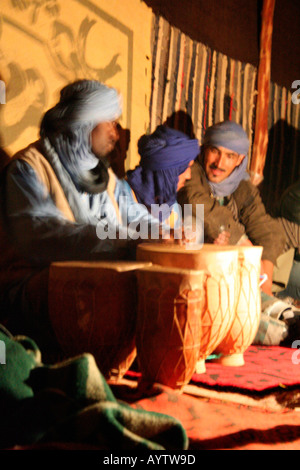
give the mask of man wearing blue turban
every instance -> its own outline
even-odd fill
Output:
[[[1,311],[7,318],[7,326],[14,333],[27,334],[37,340],[37,332],[30,329],[36,323],[38,331],[50,329],[45,318],[41,321],[37,320],[39,314],[28,301],[30,297],[39,312],[46,307],[48,268],[52,261],[78,260],[131,259],[135,256],[135,241],[126,228],[132,223],[151,224],[152,220],[147,209],[136,203],[127,182],[117,179],[109,167],[108,156],[118,139],[116,123],[122,112],[121,99],[116,90],[94,80],[80,80],[63,88],[58,103],[46,112],[41,123],[39,140],[16,154],[6,167],[2,175],[0,212],[2,229],[1,236],[0,305]],[[34,297],[30,286],[35,286],[39,292]],[[120,206],[121,197],[127,199],[127,205]]]
[[[177,192],[184,184],[186,179],[191,176],[190,169],[200,150],[198,140],[189,138],[187,135],[175,129],[161,125],[150,135],[145,134],[138,140],[138,150],[141,158],[138,166],[133,170],[128,171],[126,177],[139,203],[144,204],[154,217],[158,217],[173,228],[179,213],[177,202]],[[161,205],[164,205],[165,210],[160,211]]]
[[[278,257],[290,248],[291,241],[279,220],[273,218],[267,214],[258,190],[249,180],[249,176],[247,171],[248,163],[249,140],[243,128],[238,124],[231,121],[224,121],[209,127],[205,133],[200,155],[191,169],[191,177],[178,194],[178,200],[181,205],[192,204],[195,213],[197,204],[204,204],[204,238],[207,243],[239,245],[258,245],[263,247],[261,269],[267,280],[262,286],[262,298],[268,305],[277,303],[272,293],[272,282],[274,266]],[[280,333],[279,337],[283,339],[286,334],[286,325],[279,322]],[[283,303],[281,310],[291,310],[290,305]],[[276,312],[276,320],[280,318]],[[275,339],[273,344],[277,344]]]

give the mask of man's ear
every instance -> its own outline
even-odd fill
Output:
[[[238,157],[236,166],[239,166],[242,162],[245,157],[245,155],[241,155],[241,153]]]

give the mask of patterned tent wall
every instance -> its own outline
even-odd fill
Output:
[[[168,121],[174,112],[183,111],[179,115],[180,122],[174,122],[176,126],[185,127],[184,119],[192,121],[195,136],[201,141],[205,131],[212,123],[227,119],[231,119],[243,125],[251,141],[252,139],[252,124],[254,111],[255,87],[257,69],[251,65],[233,60],[221,53],[217,52],[202,44],[192,40],[178,29],[173,27],[161,17],[157,16],[154,19],[152,43],[152,92],[150,108],[150,127],[152,132],[157,125]],[[176,116],[172,116],[175,121]]]
[[[255,118],[257,67],[243,63],[211,49],[205,45],[193,40],[176,28],[171,26],[162,16],[153,16],[152,45],[152,91],[150,103],[150,132],[154,131],[157,125],[166,123],[197,137],[200,143],[207,128],[214,123],[226,119],[232,120],[242,125],[250,138],[249,164],[250,164]],[[292,103],[290,91],[271,83],[269,114],[269,142],[264,181],[262,187],[262,195],[266,197],[266,204],[272,205],[276,191],[275,200],[285,188],[299,177],[299,107]],[[289,128],[289,133],[283,130],[282,126]],[[287,154],[289,163],[288,170],[286,166]],[[282,173],[283,165],[287,170]],[[268,188],[272,188],[271,195]]]
[[[264,180],[261,189],[263,199],[268,210],[273,211],[280,196],[285,189],[300,178],[300,104],[292,103],[292,92],[271,82],[270,91],[269,120],[268,126],[269,130],[269,139],[268,148],[264,172]]]

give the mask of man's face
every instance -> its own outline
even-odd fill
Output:
[[[233,171],[236,167],[240,165],[245,156],[246,155],[241,155],[231,150],[224,147],[218,146],[220,147],[207,147],[204,151],[204,167],[208,180],[212,182],[218,183],[224,181]]]
[[[191,161],[189,164],[188,168],[182,173],[180,174],[178,178],[177,191],[179,191],[184,185],[186,180],[187,180],[191,178],[191,166],[193,165],[194,161]]]
[[[99,158],[105,157],[114,149],[115,145],[119,138],[117,127],[117,121],[113,121],[111,122],[106,122],[100,123],[92,130],[91,135],[91,144],[93,153]]]

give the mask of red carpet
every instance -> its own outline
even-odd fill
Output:
[[[166,387],[162,387],[160,392],[155,396],[141,399],[130,405],[136,408],[165,413],[173,416],[180,420],[186,431],[189,438],[189,450],[300,450],[300,413],[293,410],[285,410],[274,412],[232,403],[226,403],[211,399],[201,399],[176,393]]]
[[[128,400],[133,407],[169,414],[180,420],[187,432],[190,444],[189,450],[218,450],[222,449],[241,450],[300,450],[300,414],[299,401],[300,379],[300,350],[289,348],[275,347],[251,346],[244,355],[245,363],[244,367],[227,367],[206,360],[206,373],[192,376],[192,385],[221,392],[233,392],[242,396],[256,397],[258,401],[252,400],[252,405],[237,403],[224,399],[224,395],[219,398],[212,398],[192,396],[186,393],[181,394],[167,387],[156,385],[158,389],[157,394],[142,397],[138,397]],[[272,396],[276,403],[281,403],[283,407],[276,409],[259,407],[259,396],[263,398]],[[130,372],[127,377],[135,380],[139,378],[140,374],[136,372]]]
[[[250,346],[244,355],[245,365],[241,367],[229,367],[221,365],[210,360],[206,361],[206,373],[202,374],[194,374],[190,383],[196,385],[207,387],[211,387],[217,390],[245,391],[260,392],[266,391],[280,387],[288,387],[300,385],[300,349],[289,348],[270,346]],[[135,372],[129,371],[126,377],[136,379],[141,375]]]
[[[206,374],[194,374],[191,383],[197,385],[214,387],[214,389],[226,389],[231,388],[249,391],[263,391],[279,387],[286,387],[300,385],[300,350],[291,348],[275,347],[251,346],[244,355],[245,365],[241,367],[226,367],[210,361],[206,361]]]

